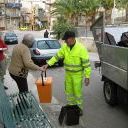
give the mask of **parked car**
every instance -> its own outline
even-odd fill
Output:
[[[33,48],[30,48],[32,59],[33,60],[35,64],[40,65],[46,64],[47,61],[55,55],[56,55],[56,54],[60,48],[61,46],[58,40],[54,39],[44,38],[36,38],[34,43],[32,47]],[[63,65],[63,61],[61,60],[57,63],[61,66]]]
[[[4,41],[6,44],[18,44],[18,40],[17,35],[13,32],[7,32],[6,34],[5,32]]]

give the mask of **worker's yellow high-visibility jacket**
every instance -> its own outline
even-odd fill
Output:
[[[76,72],[81,72],[85,73],[83,74],[85,78],[90,78],[91,71],[90,60],[89,62],[89,57],[88,53],[86,49],[82,44],[77,41],[76,42],[72,49],[70,51],[70,47],[65,43],[64,44],[55,56],[51,58],[48,62],[48,65],[52,66],[56,62],[60,59],[64,59],[64,67],[67,72],[78,73]]]
[[[91,73],[91,69],[89,60],[89,56],[87,51],[85,47],[80,43],[76,41],[75,45],[73,46],[71,50],[70,51],[70,47],[65,43],[55,56],[51,58],[48,62],[49,65],[51,66],[60,59],[64,58],[64,67],[66,72],[65,75],[65,92],[68,106],[69,105],[78,105],[82,110],[83,108],[83,102],[82,89],[83,77],[88,78],[89,78]]]

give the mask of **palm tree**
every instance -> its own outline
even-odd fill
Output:
[[[51,15],[55,15],[59,17],[64,17],[62,18],[69,20],[67,21],[71,21],[73,14],[73,9],[72,0],[55,0],[57,1],[53,4],[53,8],[54,8],[51,13],[53,14]]]
[[[97,13],[97,8],[99,8],[100,4],[99,0],[82,0],[81,3],[82,10],[81,8],[83,14],[84,13],[87,17],[91,17],[93,22],[94,18],[95,20],[96,11]]]
[[[65,31],[70,30],[74,30],[74,26],[73,26],[68,22],[64,19],[62,18],[64,17],[59,17],[55,23],[54,22],[53,30],[57,35],[56,39],[57,38],[58,39],[62,38],[65,32]]]
[[[100,0],[101,5],[106,9],[104,10],[109,10],[113,8],[114,4],[114,0]]]
[[[114,6],[114,0],[100,0],[100,3],[103,8],[104,6],[105,11],[105,15],[106,21],[107,23],[111,23],[111,18],[112,10]]]
[[[52,15],[57,15],[55,16],[62,17],[58,19],[63,19],[67,21],[68,22],[64,22],[67,23],[68,25],[70,24],[76,27],[78,26],[78,22],[79,16],[85,16],[86,27],[87,27],[89,22],[90,24],[93,20],[94,21],[97,10],[98,7],[99,9],[100,4],[100,0],[56,0],[54,4],[53,3],[53,8],[54,8],[52,12],[51,11]],[[65,25],[61,22],[63,21],[59,22],[60,20],[57,21],[60,23],[56,23],[54,29],[56,31],[60,31],[60,28],[64,29],[63,25],[64,27]],[[87,28],[86,29],[87,31]]]

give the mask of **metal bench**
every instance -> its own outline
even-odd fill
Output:
[[[19,93],[8,96],[5,91],[2,83],[0,81],[0,123],[3,127],[4,128],[53,128],[53,127],[47,116],[40,106],[38,102],[37,102],[35,98],[32,94],[31,92],[24,93],[20,94]]]

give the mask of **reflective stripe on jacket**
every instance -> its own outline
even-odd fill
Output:
[[[89,78],[91,73],[91,68],[90,64],[89,57],[87,50],[82,44],[77,41],[76,42],[72,49],[70,51],[70,47],[65,43],[61,48],[56,55],[49,60],[48,63],[50,66],[54,65],[54,63],[58,61],[60,59],[64,59],[64,67],[66,71],[73,72],[77,72],[84,71],[84,76],[87,78]]]

